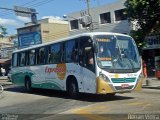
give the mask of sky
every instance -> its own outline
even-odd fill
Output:
[[[87,5],[86,0],[0,0],[0,8],[7,8],[12,9],[15,7],[13,6],[18,6],[32,8],[36,9],[37,15],[38,20],[48,17],[57,18],[55,19],[62,18],[63,16],[63,15],[79,11],[87,9]],[[17,33],[16,29],[24,26],[24,23],[29,22],[30,22],[30,18],[17,16],[15,15],[14,11],[8,10],[0,9],[0,25],[1,25],[8,29],[7,30],[8,35],[12,35]],[[117,1],[119,0],[90,0],[90,6],[91,8],[98,7],[105,4],[109,4]]]

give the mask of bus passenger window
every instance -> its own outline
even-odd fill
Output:
[[[19,54],[15,53],[12,55],[12,65],[13,67],[17,67],[18,65],[18,55]]]
[[[75,46],[76,48],[75,40],[69,40],[71,41],[67,41],[64,46],[65,46],[64,51],[64,58],[66,62],[76,62],[78,58],[76,49]],[[78,45],[77,46],[78,48]]]
[[[95,72],[94,61],[94,56],[92,44],[92,39],[89,37],[87,36],[85,37],[86,36],[80,38],[79,53],[79,57],[80,55],[79,60],[79,62],[81,66],[85,67],[90,70],[94,72]]]
[[[94,70],[94,56],[93,52],[92,47],[85,47],[85,54],[86,62],[85,60],[86,66],[86,67],[92,70]]]
[[[38,55],[37,58],[38,56],[37,61],[38,59],[37,63],[40,64],[44,64],[45,62],[45,48],[43,47],[44,48],[40,48],[38,51]]]
[[[53,53],[49,53],[49,63],[53,63]]]
[[[25,59],[26,61],[25,56],[25,52],[22,52],[20,55],[20,66],[24,66],[25,64]]]
[[[54,63],[52,64],[56,63],[60,63],[61,61],[61,45],[59,42],[58,44],[54,44],[50,46],[49,53],[49,63]]]
[[[29,63],[30,65],[34,65],[35,63],[35,50],[31,50],[29,53]]]

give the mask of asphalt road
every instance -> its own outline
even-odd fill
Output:
[[[105,95],[97,95],[85,94],[81,94],[81,99],[75,100],[68,98],[65,92],[56,91],[50,90],[43,90],[37,89],[31,93],[27,93],[23,87],[19,87],[11,85],[4,88],[4,92],[0,94],[0,109],[1,119],[8,118],[15,118],[19,120],[28,119],[33,120],[31,119],[44,120],[44,119],[51,120],[56,119],[80,120],[84,119],[89,120],[87,119],[94,120],[114,120],[139,118],[146,118],[150,120],[156,120],[160,119],[160,90],[150,89],[144,89],[140,92],[136,92],[121,94],[116,94],[116,96],[111,98]]]

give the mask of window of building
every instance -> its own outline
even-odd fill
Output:
[[[35,63],[35,49],[31,50],[29,52],[29,65],[34,65]]]
[[[71,40],[66,42],[65,41],[64,50],[64,58],[65,62],[72,62],[76,61],[77,54],[76,53],[76,43],[75,45],[76,41],[75,40]],[[77,45],[77,47],[78,47],[78,46]]]
[[[18,61],[17,57],[18,59],[17,53],[14,53],[12,57],[13,58],[12,61],[12,65],[13,67],[17,67],[18,65]]]
[[[110,23],[111,23],[111,16],[110,12],[108,12],[100,14],[100,20],[101,24]]]
[[[78,22],[78,20],[71,20],[70,22],[71,30],[75,29],[79,29]]]
[[[59,43],[55,44],[54,44],[49,47],[49,61],[50,65],[52,63],[60,63],[61,61],[61,44]]]
[[[119,9],[121,10],[116,10],[115,13],[115,19],[116,21],[125,20],[127,19],[127,15],[126,14],[125,9]]]
[[[23,53],[20,53],[20,66],[25,66],[25,62],[26,60],[25,56],[25,52],[21,52]]]
[[[39,48],[37,51],[37,64],[45,64],[45,60],[46,56],[45,51],[45,47],[41,47],[43,48]]]

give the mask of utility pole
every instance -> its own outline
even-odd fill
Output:
[[[91,20],[90,29],[91,33],[93,30],[93,24],[92,17],[90,11],[90,0],[87,0],[87,4],[88,14],[89,15]]]
[[[88,15],[83,16],[83,17],[81,18],[86,17],[86,20],[90,22],[89,23],[87,26],[88,26],[90,31],[93,31],[93,25],[92,18],[90,10],[90,2],[92,1],[88,0],[85,0],[86,4],[87,2],[87,7]]]
[[[90,0],[87,0],[87,3],[88,15],[91,16],[90,11]]]

